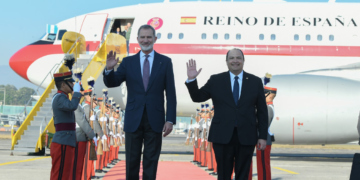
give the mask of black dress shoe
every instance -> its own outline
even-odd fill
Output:
[[[102,170],[102,173],[107,173],[109,171],[106,171]]]
[[[96,176],[92,176],[91,179],[98,179],[100,178]]]
[[[95,172],[100,173],[102,173],[102,170],[98,169],[96,169]]]

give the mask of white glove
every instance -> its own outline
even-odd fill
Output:
[[[106,135],[103,135],[102,138],[102,140],[107,140],[107,139]]]
[[[111,130],[110,135],[113,135],[113,132]]]
[[[110,121],[113,121],[115,119],[112,117],[110,117]]]
[[[114,123],[113,121],[113,125],[116,125],[115,121]]]
[[[208,121],[208,126],[212,125],[210,124],[212,123]]]
[[[93,114],[90,118],[91,121],[94,121],[96,118],[95,114],[94,116]]]
[[[102,117],[101,116],[100,121],[104,121],[104,117]]]
[[[95,143],[95,146],[97,146],[97,139],[94,135],[93,139]]]
[[[80,85],[78,81],[77,84],[76,82],[73,88],[73,91],[76,92],[80,92]]]
[[[207,127],[206,124],[204,124],[201,126],[205,129]]]

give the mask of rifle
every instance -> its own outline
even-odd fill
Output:
[[[211,152],[212,147],[212,143],[210,142],[208,142],[208,144],[206,148],[207,153],[208,152]],[[208,116],[210,120],[211,123],[213,117],[211,113],[209,113],[209,116]],[[211,124],[210,124],[208,128],[209,128],[210,131]]]
[[[204,121],[202,135],[203,135],[202,138],[201,147],[200,145],[201,150],[200,148],[201,151],[205,151],[205,146],[206,132],[207,128],[206,130],[207,116],[206,118],[207,114],[207,109],[205,109],[205,112],[203,116]]]
[[[90,98],[91,96],[90,107],[89,112],[89,116],[87,117],[91,118],[93,114],[93,93],[92,91]],[[90,125],[92,129],[94,129],[93,120],[92,122],[89,118],[90,121]]]
[[[199,132],[199,128],[197,126],[199,125],[200,117],[200,113],[197,117],[196,115],[196,124],[197,122],[195,129],[195,135],[194,140],[195,148],[198,148],[198,144]]]
[[[191,116],[191,123],[189,127],[188,134],[185,144],[185,145],[189,145],[191,133],[191,128],[192,122],[193,118],[192,120],[193,116],[192,114]]]

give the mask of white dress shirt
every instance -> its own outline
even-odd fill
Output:
[[[143,75],[143,70],[144,62],[146,58],[146,54],[141,51],[140,52],[140,57],[141,73],[142,77]],[[150,76],[151,74],[151,72],[154,59],[154,49],[152,52],[148,54],[149,56],[148,58],[150,70],[149,73]]]
[[[143,74],[143,70],[144,62],[146,58],[146,54],[141,51],[140,52],[140,59],[141,75],[142,78]],[[149,75],[151,75],[151,72],[154,59],[154,50],[150,53],[149,54],[148,60],[149,62],[149,66],[150,68]],[[105,67],[105,75],[107,75],[113,70],[107,70]]]
[[[240,98],[242,86],[243,72],[243,71],[237,76],[239,77],[238,81],[239,85],[239,100]],[[231,85],[231,90],[232,92],[234,88],[232,87],[234,87],[235,79],[235,75],[229,71],[230,75]],[[188,83],[193,82],[196,78],[195,79],[187,80],[186,79],[186,83]]]

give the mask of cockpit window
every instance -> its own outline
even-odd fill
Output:
[[[56,34],[48,34],[47,39],[45,40],[54,41],[55,41],[56,37]]]
[[[59,30],[58,35],[58,40],[62,40],[62,38],[65,32],[67,32],[67,30]]]

